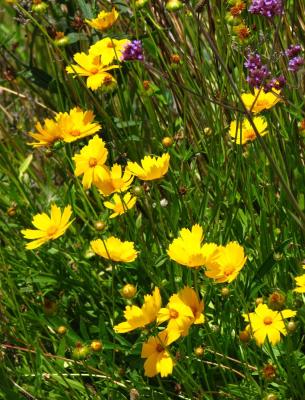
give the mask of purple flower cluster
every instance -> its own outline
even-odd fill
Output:
[[[284,76],[280,76],[276,78],[274,77],[270,78],[271,74],[267,66],[262,64],[261,58],[259,54],[255,53],[256,54],[249,54],[245,63],[244,64],[248,71],[247,81],[251,87],[258,88],[263,87],[264,91],[267,92],[273,89],[277,89],[278,90],[282,88],[285,84],[286,80]]]
[[[126,45],[122,54],[122,61],[134,61],[138,60],[139,61],[143,61],[144,59],[142,44],[140,40],[133,40],[133,41]]]
[[[281,15],[283,12],[283,5],[282,0],[252,0],[252,3],[249,8],[249,12],[253,13],[254,14],[259,14],[269,18],[275,17],[273,16],[277,15]]]
[[[298,54],[300,54],[302,50],[301,46],[297,44],[298,45],[290,45],[286,51],[285,50],[285,55],[289,58],[288,69],[289,71],[293,72],[297,72],[305,63],[305,61],[303,57]]]

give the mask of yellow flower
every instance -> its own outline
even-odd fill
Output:
[[[54,240],[64,234],[73,221],[68,222],[72,213],[70,204],[65,207],[62,214],[60,208],[53,204],[51,206],[51,216],[49,217],[46,213],[42,213],[38,214],[33,217],[32,223],[36,229],[35,230],[29,229],[22,230],[21,232],[26,239],[35,239],[27,244],[26,247],[28,249],[34,249],[39,247],[43,244],[50,240]]]
[[[244,119],[242,123],[236,120],[231,122],[230,127],[230,135],[233,141],[234,141],[238,144],[244,144],[250,141],[254,141],[256,138],[256,134],[252,126],[248,120]],[[264,118],[260,117],[253,117],[254,126],[255,125],[260,136],[263,136],[267,134],[267,123]]]
[[[218,283],[228,282],[232,282],[236,278],[240,271],[243,267],[247,259],[244,254],[244,249],[236,242],[231,242],[224,246],[218,246],[218,250],[215,256],[211,262],[206,264],[206,268],[205,275],[213,279]]]
[[[100,191],[103,196],[107,196],[115,192],[124,192],[128,190],[134,178],[131,173],[125,170],[122,174],[122,167],[118,164],[114,164],[110,170],[107,167],[99,177],[98,182],[97,180],[96,185]]]
[[[293,290],[294,291],[300,293],[305,293],[305,274],[298,276],[294,278],[298,287]],[[303,265],[303,269],[305,269],[305,265]]]
[[[259,304],[254,313],[243,314],[244,320],[250,323],[245,329],[252,331],[254,337],[258,345],[262,346],[267,336],[272,345],[277,344],[280,340],[280,333],[286,336],[287,332],[283,318],[290,318],[295,316],[296,312],[288,309],[280,311],[274,311],[268,308],[267,304]]]
[[[76,164],[75,173],[76,176],[83,175],[82,183],[85,189],[91,188],[92,183],[95,184],[98,180],[99,176],[103,171],[105,167],[104,165],[107,159],[108,152],[105,147],[105,143],[97,134],[89,141],[88,145],[84,146],[81,150],[79,154],[76,154],[73,158]]]
[[[241,95],[244,104],[248,110],[254,113],[258,113],[263,110],[272,108],[275,105],[281,100],[280,94],[280,90],[273,89],[273,91],[265,93],[262,89],[254,89],[254,95],[251,93],[245,93]]]
[[[114,7],[111,12],[102,11],[98,14],[97,18],[90,20],[86,19],[85,22],[95,29],[98,30],[104,31],[112,27],[118,18],[119,14]]]
[[[59,128],[61,132],[61,138],[66,142],[72,142],[85,137],[93,134],[97,132],[101,129],[101,125],[97,123],[93,122],[95,116],[92,111],[82,111],[79,107],[75,107],[68,112],[70,113],[58,113],[56,116],[56,121],[58,122]]]
[[[134,243],[127,241],[122,242],[121,240],[115,237],[111,236],[105,240],[98,239],[90,242],[91,247],[94,252],[100,256],[113,261],[122,262],[130,262],[134,261],[137,257],[138,253],[134,248]]]
[[[194,319],[193,317],[193,313],[190,307],[185,304],[179,297],[176,293],[170,297],[170,298],[166,308],[161,308],[157,315],[157,319],[158,325],[168,320],[167,330],[171,331],[174,330],[180,333],[178,335],[186,336],[192,323]]]
[[[193,316],[194,321],[192,322],[195,324],[201,324],[203,323],[205,319],[203,314],[202,313],[204,309],[204,305],[203,301],[200,301],[195,291],[191,288],[187,286],[186,285],[183,289],[178,292],[178,296],[183,302],[185,304],[192,310]]]
[[[35,148],[43,146],[49,146],[53,145],[56,141],[61,139],[62,137],[61,131],[60,131],[58,123],[52,119],[45,119],[44,121],[44,125],[42,125],[39,121],[35,126],[38,133],[35,133],[29,132],[29,136],[30,136],[36,140],[36,142],[27,143]]]
[[[191,230],[184,228],[180,230],[180,237],[174,240],[169,246],[167,253],[171,259],[182,265],[187,266],[191,268],[197,268],[204,265],[208,262],[210,258],[213,258],[214,254],[217,249],[217,245],[213,243],[206,244],[202,245],[203,235],[203,231],[202,227],[197,224],[192,227]]]
[[[95,56],[91,54],[87,54],[83,53],[76,53],[73,57],[77,64],[74,64],[66,67],[66,72],[73,74],[88,77],[86,83],[88,88],[90,88],[93,90],[97,90],[100,86],[105,85],[109,85],[114,82],[116,82],[112,75],[107,72],[112,69],[119,68],[119,65],[105,65],[102,61],[100,56]]]
[[[144,295],[144,303],[140,309],[138,306],[126,306],[124,313],[125,321],[114,326],[114,331],[118,333],[124,333],[129,332],[138,328],[142,328],[156,320],[157,314],[161,307],[161,298],[159,288],[156,287],[151,295]]]
[[[90,47],[89,54],[96,56],[101,56],[102,61],[104,65],[108,65],[115,60],[120,61],[122,56],[123,51],[127,44],[131,43],[128,39],[124,39],[120,40],[114,39],[108,37],[100,40]]]
[[[132,197],[130,193],[128,192],[121,198],[119,194],[114,194],[114,195],[111,202],[107,201],[104,202],[104,206],[107,208],[111,209],[115,212],[109,216],[111,217],[109,218],[113,218],[125,213],[127,210],[133,208],[136,202],[136,197]]]
[[[161,377],[165,377],[172,373],[174,365],[174,361],[167,350],[167,347],[172,343],[178,339],[180,335],[177,331],[168,331],[167,329],[159,333],[157,337],[150,337],[147,342],[143,344],[141,355],[142,358],[147,358],[144,364],[145,376],[153,377],[160,373]]]
[[[127,167],[128,171],[142,180],[152,180],[161,178],[167,173],[169,166],[170,156],[167,152],[160,157],[145,156],[141,161],[141,166],[135,162],[128,162]]]

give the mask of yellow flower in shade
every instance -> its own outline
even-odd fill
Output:
[[[287,333],[285,326],[284,318],[290,318],[295,316],[297,312],[287,309],[280,311],[274,311],[268,308],[267,304],[259,304],[254,313],[243,314],[245,321],[250,323],[245,329],[251,331],[258,345],[263,345],[267,336],[271,344],[273,345],[277,344],[280,340],[280,334],[286,335]]]
[[[297,288],[296,287],[293,291],[300,293],[305,293],[305,274],[298,276],[294,278],[296,282]],[[303,269],[305,269],[305,265],[303,265]]]
[[[172,373],[174,365],[174,361],[167,350],[168,346],[179,338],[179,332],[173,330],[171,331],[167,329],[158,334],[158,336],[149,338],[148,341],[143,344],[141,355],[141,358],[145,358],[147,359],[144,364],[145,376],[153,377],[159,374],[163,377],[165,377]]]
[[[112,200],[110,201],[105,201],[104,204],[105,207],[113,210],[115,212],[109,216],[111,217],[109,218],[113,218],[125,213],[125,212],[134,207],[134,206],[136,202],[136,197],[132,197],[130,193],[128,191],[123,197],[119,197],[121,196],[117,194],[114,194]]]
[[[32,223],[36,229],[35,230],[29,229],[22,230],[21,232],[26,239],[34,239],[33,241],[29,242],[26,246],[27,249],[34,249],[39,247],[43,244],[50,240],[54,240],[63,235],[73,221],[68,222],[72,213],[70,204],[65,207],[62,214],[60,208],[53,204],[51,206],[51,213],[50,218],[46,213],[42,213],[38,214],[33,217]]]
[[[69,111],[69,113],[58,113],[56,117],[56,121],[58,122],[59,128],[61,132],[61,138],[66,142],[72,142],[85,137],[93,134],[97,132],[101,129],[101,125],[97,123],[93,122],[95,117],[92,111],[82,111],[80,108],[76,107]]]
[[[218,250],[214,257],[211,261],[206,264],[206,268],[205,275],[210,278],[212,278],[218,283],[228,282],[229,283],[233,281],[238,275],[240,271],[243,267],[247,259],[244,254],[244,249],[236,242],[231,242],[224,246],[218,246]]]
[[[127,241],[122,241],[115,237],[111,236],[103,241],[100,239],[95,240],[90,242],[91,247],[94,252],[100,256],[107,259],[118,262],[130,262],[134,261],[137,257],[138,253],[134,248],[134,243]]]
[[[79,153],[74,155],[73,159],[76,165],[75,171],[75,175],[78,176],[83,175],[82,183],[85,189],[89,188],[98,181],[99,175],[101,175],[105,167],[104,165],[107,159],[108,152],[105,147],[105,143],[97,134],[89,141],[88,145],[84,146]]]
[[[123,174],[122,170],[122,166],[118,164],[114,164],[111,169],[106,168],[103,172],[99,177],[98,182],[97,180],[96,185],[100,191],[103,196],[107,196],[115,192],[124,192],[128,190],[134,178],[132,174],[125,170]]]
[[[111,12],[102,11],[98,14],[97,18],[90,20],[86,19],[85,22],[92,27],[97,30],[104,31],[112,27],[118,18],[119,14],[114,7]]]
[[[144,295],[144,302],[141,308],[137,306],[126,306],[124,313],[125,321],[114,326],[114,331],[118,333],[125,333],[140,328],[142,328],[156,320],[157,314],[161,307],[162,300],[161,299],[159,288],[156,287],[151,295]]]
[[[197,224],[192,227],[191,230],[184,228],[180,230],[180,237],[174,240],[169,246],[167,253],[171,259],[182,265],[187,266],[191,268],[197,268],[201,266],[206,265],[208,261],[212,258],[217,250],[217,245],[213,243],[205,244],[202,245],[203,237],[203,231],[202,227]]]
[[[254,95],[251,93],[245,93],[241,95],[242,100],[244,104],[248,110],[254,113],[258,113],[266,109],[270,109],[280,101],[281,101],[280,90],[273,89],[273,91],[265,93],[262,89],[254,89]]]
[[[250,141],[254,141],[256,138],[256,134],[252,126],[248,120],[245,119],[241,122],[236,120],[231,122],[230,127],[230,135],[233,141],[234,141],[238,144],[244,144]],[[254,126],[255,125],[260,136],[263,136],[267,134],[267,123],[264,118],[260,117],[253,117]]]
[[[104,65],[108,65],[115,60],[120,61],[122,56],[125,46],[131,42],[127,39],[120,40],[114,39],[108,37],[100,40],[90,47],[89,54],[96,56],[101,56],[102,61]]]
[[[176,293],[170,297],[169,302],[166,308],[161,308],[157,316],[157,320],[158,324],[168,321],[167,329],[170,331],[174,330],[178,331],[180,335],[185,336],[187,335],[190,327],[194,320],[193,315],[192,309],[182,301]]]
[[[192,310],[193,316],[193,323],[196,324],[201,324],[203,323],[205,319],[203,313],[202,313],[204,309],[204,305],[203,301],[200,301],[195,291],[191,288],[187,286],[186,285],[183,289],[178,292],[178,296],[183,302],[186,305]]]
[[[86,83],[87,87],[93,90],[96,90],[103,85],[109,85],[116,82],[112,75],[107,72],[107,71],[120,67],[117,65],[105,65],[102,61],[101,56],[95,56],[91,54],[87,54],[83,53],[76,53],[73,57],[77,64],[74,64],[66,67],[66,71],[69,73],[86,77],[88,77]]]
[[[127,167],[128,171],[142,180],[152,180],[161,178],[167,173],[169,166],[170,156],[167,152],[160,157],[145,156],[141,161],[141,166],[135,162],[128,162]]]
[[[35,133],[29,132],[29,136],[30,136],[36,140],[36,142],[27,143],[35,148],[37,147],[48,146],[49,146],[53,145],[56,141],[61,139],[62,137],[61,131],[57,122],[52,119],[46,119],[45,118],[43,126],[39,121],[35,126],[37,131],[37,133]]]

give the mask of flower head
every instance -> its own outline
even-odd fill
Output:
[[[103,85],[109,85],[115,81],[112,75],[107,72],[112,69],[119,68],[119,65],[108,65],[104,64],[100,56],[96,56],[92,54],[87,54],[83,53],[76,53],[73,57],[76,63],[66,67],[66,71],[71,74],[73,74],[88,77],[86,83],[88,88],[91,88],[92,90],[96,90]]]
[[[101,56],[102,61],[104,65],[108,65],[115,60],[120,61],[122,57],[123,51],[130,42],[128,39],[124,39],[120,40],[114,39],[108,37],[100,40],[90,47],[89,54],[96,56]]]
[[[305,293],[305,274],[298,276],[294,278],[296,282],[297,287],[292,291],[294,291],[300,293]],[[305,269],[305,265],[303,265],[303,269]]]
[[[244,119],[241,124],[236,120],[231,122],[230,127],[230,136],[236,143],[241,145],[245,144],[249,141],[254,141],[256,138],[256,133],[253,128],[248,119]],[[253,120],[254,123],[260,136],[263,136],[267,134],[267,123],[263,117],[254,117]]]
[[[39,122],[35,125],[36,129],[39,132],[35,133],[29,132],[29,136],[30,136],[36,140],[36,142],[27,143],[35,148],[43,146],[49,146],[53,145],[56,141],[62,139],[62,134],[57,122],[52,119],[45,119],[43,125]]]
[[[167,329],[159,333],[157,337],[150,337],[147,342],[143,344],[141,355],[142,358],[147,358],[144,364],[145,376],[153,377],[160,373],[161,377],[165,377],[172,373],[174,361],[167,350],[168,346],[179,338],[179,333],[174,330],[171,331]]]
[[[112,200],[110,201],[105,201],[104,204],[105,207],[110,209],[114,211],[110,216],[110,218],[113,218],[123,214],[130,209],[133,208],[136,202],[136,197],[132,197],[130,193],[129,192],[124,195],[124,196],[120,197],[120,195],[116,194],[114,194]]]
[[[288,70],[292,72],[296,72],[305,64],[305,60],[304,58],[300,56],[297,56],[289,60],[288,66]]]
[[[124,314],[126,321],[123,322],[113,327],[116,333],[125,333],[134,330],[138,328],[142,328],[156,320],[157,315],[161,307],[161,298],[159,288],[156,287],[151,295],[144,295],[144,302],[141,308],[137,306],[126,306]]]
[[[105,168],[102,173],[99,177],[96,185],[100,191],[103,196],[108,196],[116,192],[124,192],[128,190],[134,178],[130,172],[126,170],[123,173],[121,165],[117,164],[114,164],[111,169]]]
[[[205,244],[202,245],[203,237],[203,231],[202,227],[197,224],[192,227],[191,230],[184,228],[180,230],[180,237],[175,239],[169,246],[167,253],[171,259],[182,265],[187,266],[191,268],[197,268],[206,264],[208,261],[214,254],[217,249],[217,245],[213,243]]]
[[[245,329],[252,331],[254,337],[258,345],[263,345],[267,337],[272,345],[276,345],[280,340],[280,334],[286,335],[287,333],[283,319],[293,317],[296,315],[296,312],[288,309],[280,311],[274,311],[268,308],[267,304],[259,304],[254,313],[243,314],[244,320],[250,323]]]
[[[112,8],[111,12],[102,11],[98,14],[97,18],[90,20],[86,19],[85,22],[92,27],[97,30],[104,31],[112,27],[118,18],[119,17],[119,13],[117,12],[115,8]]]
[[[283,5],[282,0],[252,0],[252,2],[249,8],[249,12],[253,13],[254,14],[259,14],[266,17],[271,18],[277,15],[281,15],[283,12]]]
[[[241,95],[243,102],[248,110],[254,113],[258,113],[266,109],[270,109],[281,100],[280,94],[280,90],[274,90],[271,92],[266,93],[262,90],[254,89],[254,95],[251,93],[245,93]]]
[[[140,40],[134,40],[134,41],[127,43],[124,48],[121,59],[123,61],[134,61],[138,60],[139,61],[143,61],[144,59],[142,44]]]
[[[43,244],[50,240],[54,240],[63,235],[73,221],[69,222],[72,212],[70,205],[66,206],[62,214],[59,207],[52,203],[51,208],[51,213],[50,218],[46,213],[42,213],[38,214],[33,217],[32,223],[36,229],[35,230],[27,229],[20,231],[26,239],[34,239],[33,241],[29,242],[26,246],[27,249],[34,249],[39,247]]]
[[[170,156],[167,152],[160,157],[145,156],[141,161],[141,165],[135,162],[128,162],[126,169],[132,174],[136,176],[142,180],[152,180],[161,178],[168,172]]]
[[[74,155],[73,159],[76,165],[75,172],[75,176],[83,175],[82,183],[85,189],[91,188],[92,183],[94,184],[98,181],[99,177],[103,172],[106,167],[104,165],[107,159],[108,151],[105,147],[105,143],[97,134],[89,141],[88,145],[84,146],[79,153]]]
[[[236,242],[231,242],[224,246],[219,246],[217,253],[212,262],[208,262],[206,265],[205,275],[209,277],[214,279],[218,283],[229,282],[229,283],[236,279],[237,276],[245,264],[247,257],[245,257],[243,247]]]
[[[134,248],[134,243],[127,241],[123,241],[113,236],[112,236],[104,240],[98,239],[90,242],[91,247],[94,252],[103,258],[118,262],[130,262],[134,261],[137,257],[138,253]]]
[[[298,44],[296,45],[290,45],[285,51],[285,55],[290,59],[295,57],[299,55],[302,51],[302,47]]]

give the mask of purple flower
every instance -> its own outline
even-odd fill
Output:
[[[299,55],[299,54],[302,50],[301,46],[298,44],[296,45],[290,45],[287,50],[286,48],[285,54],[289,59],[293,58]]]
[[[303,66],[305,62],[304,58],[300,56],[297,56],[289,60],[288,66],[288,70],[292,72],[296,72]]]
[[[143,61],[144,59],[142,44],[140,40],[134,40],[125,46],[121,59],[123,61],[134,61],[136,60]]]
[[[264,16],[270,18],[274,17],[275,15],[279,15],[283,14],[283,5],[282,0],[252,0],[252,3],[249,8],[249,12],[253,13],[254,14],[259,14]]]
[[[264,92],[266,92],[266,93],[271,91],[274,89],[279,90],[285,86],[286,82],[286,78],[282,75],[276,78],[273,78],[267,82],[264,86]]]
[[[244,65],[247,69],[252,70],[259,68],[263,67],[262,66],[261,58],[259,54],[249,54],[245,63],[244,64]]]
[[[244,64],[245,66],[248,70],[247,82],[248,82],[250,86],[257,88],[261,87],[261,86],[266,80],[270,75],[270,73],[267,67],[267,66],[262,64],[260,55],[258,54],[249,54],[245,63]]]

